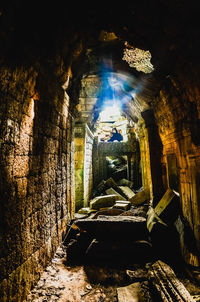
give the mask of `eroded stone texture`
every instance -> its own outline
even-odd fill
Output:
[[[68,108],[67,97],[61,87],[54,83],[54,89],[50,88],[51,82],[47,75],[45,79],[46,84],[45,91],[50,93],[51,98],[45,98],[41,86],[37,85],[41,95],[38,100],[34,98],[35,85],[38,74],[33,68],[21,68],[15,69],[5,68],[0,70],[0,104],[1,108],[0,121],[1,126],[0,137],[0,226],[0,269],[1,273],[0,280],[0,293],[3,293],[4,301],[22,301],[38,279],[52,257],[66,230],[66,226],[73,211],[73,201],[70,192],[73,183],[71,138],[72,128],[72,117]]]
[[[190,229],[190,234],[193,234],[197,244],[197,250],[195,244],[191,242],[191,246],[187,245],[182,236],[181,243],[182,251],[185,261],[195,266],[199,265],[198,255],[200,234],[197,226],[199,221],[199,175],[200,171],[199,150],[199,128],[199,91],[197,84],[199,77],[196,73],[196,80],[189,79],[187,75],[182,73],[183,72],[177,69],[177,75],[168,77],[165,81],[165,84],[157,96],[152,103],[154,110],[155,119],[154,121],[146,115],[142,115],[147,124],[140,122],[141,126],[137,129],[140,140],[140,145],[142,164],[143,186],[150,187],[151,198],[155,198],[157,192],[162,193],[163,189],[170,187],[180,193],[182,213],[188,224]],[[159,199],[153,201],[157,204]],[[160,175],[160,180],[157,176]]]

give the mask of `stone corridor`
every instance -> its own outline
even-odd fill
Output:
[[[198,2],[182,0],[158,0],[106,3],[61,3],[37,1],[12,0],[0,2],[0,302],[53,301],[122,301],[131,295],[140,295],[141,301],[151,301],[149,294],[154,294],[153,301],[198,301],[200,292],[200,92],[200,62],[199,57],[200,39]],[[111,267],[109,257],[116,265],[126,260],[126,266]],[[141,278],[137,275],[147,270],[147,276]],[[138,267],[140,258],[144,260],[142,267]],[[103,265],[101,257],[108,261],[107,265]]]

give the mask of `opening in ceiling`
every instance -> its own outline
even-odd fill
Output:
[[[130,45],[126,42],[125,41],[125,46],[123,58],[122,59],[128,63],[130,67],[132,67],[136,69],[137,71],[141,71],[145,73],[150,73],[154,71],[154,68],[151,62],[151,56],[152,58],[150,51],[147,50],[147,51],[136,48]]]

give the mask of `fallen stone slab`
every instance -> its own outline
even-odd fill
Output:
[[[127,198],[128,200],[135,196],[135,193],[127,186],[119,186],[119,187],[123,192]]]
[[[118,195],[112,194],[113,195],[108,195],[98,196],[96,197],[90,201],[90,209],[96,210],[100,210],[102,208],[108,207],[112,207],[115,203],[115,201],[120,199]]]
[[[112,207],[112,208],[104,210],[99,211],[91,215],[90,214],[90,218],[94,219],[98,218],[99,215],[115,216],[122,214],[124,211],[120,209],[116,209]]]
[[[133,182],[130,181],[124,178],[122,180],[121,178],[118,182],[117,180],[117,185],[120,186],[128,186],[130,188],[134,187],[133,186]]]
[[[150,266],[149,267],[148,272],[148,276],[149,280],[154,288],[156,297],[159,298],[159,301],[167,302],[171,301],[172,302],[178,302],[182,301],[187,302],[193,302],[195,301],[190,294],[181,281],[179,280],[170,266],[160,260],[158,260]]]
[[[115,209],[120,209],[126,211],[130,209],[131,205],[132,204],[128,201],[126,201],[120,200],[116,202],[113,207]]]
[[[175,191],[168,188],[167,190],[157,205],[156,204],[155,211],[156,215],[161,219],[168,224],[172,224],[177,218],[179,213],[180,207],[180,194]]]
[[[91,211],[90,207],[84,207],[78,210],[78,214],[90,214],[91,212]]]
[[[108,188],[112,188],[116,191],[126,199],[127,199],[126,195],[124,193],[117,184],[115,180],[111,177],[109,178],[105,181],[105,190],[110,189]]]
[[[106,190],[106,194],[111,195],[118,195],[121,201],[122,200],[126,200],[126,198],[125,198],[121,195],[115,190],[112,188],[110,188]]]
[[[153,227],[156,223],[159,223],[166,226],[169,225],[173,224],[177,218],[179,213],[179,206],[180,198],[178,193],[173,190],[172,191],[169,187],[155,208],[151,207],[149,209],[147,213],[147,227],[150,233],[152,231]]]
[[[150,200],[150,192],[148,188],[145,189],[137,193],[131,198],[128,200],[132,203],[130,204],[136,205],[140,205],[145,202]]]
[[[149,234],[146,225],[146,220],[144,217],[124,216],[113,216],[99,215],[97,219],[90,219],[90,218],[78,220],[74,222],[75,224],[80,230],[88,232],[94,238],[123,238],[134,240],[138,240],[147,239]]]
[[[86,218],[90,215],[88,214],[83,214],[75,213],[74,217],[76,218],[74,219],[79,219]]]

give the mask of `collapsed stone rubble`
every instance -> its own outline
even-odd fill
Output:
[[[150,199],[150,193],[148,189],[142,189],[137,192],[132,190],[126,181],[120,181],[120,186],[111,178],[101,182],[97,187],[89,206],[83,215],[72,222],[64,242],[67,248],[67,263],[75,265],[96,265],[121,268],[125,270],[132,283],[125,286],[117,288],[118,301],[123,302],[132,299],[141,299],[138,301],[154,301],[153,294],[154,296],[160,285],[165,287],[161,290],[160,297],[161,301],[169,301],[165,298],[168,297],[174,301],[181,301],[180,297],[189,299],[184,301],[194,301],[191,295],[180,281],[175,281],[173,285],[175,289],[171,290],[169,273],[167,276],[168,283],[164,284],[162,280],[163,276],[156,279],[156,267],[161,266],[167,271],[171,271],[173,278],[177,279],[173,270],[169,265],[159,260],[159,256],[170,263],[170,255],[169,259],[165,258],[162,247],[158,246],[166,240],[165,249],[171,237],[171,247],[174,253],[174,242],[171,236],[179,213],[178,211],[179,195],[174,191],[169,188],[155,207]],[[79,215],[84,210],[80,209]],[[165,296],[162,292],[163,289]]]

